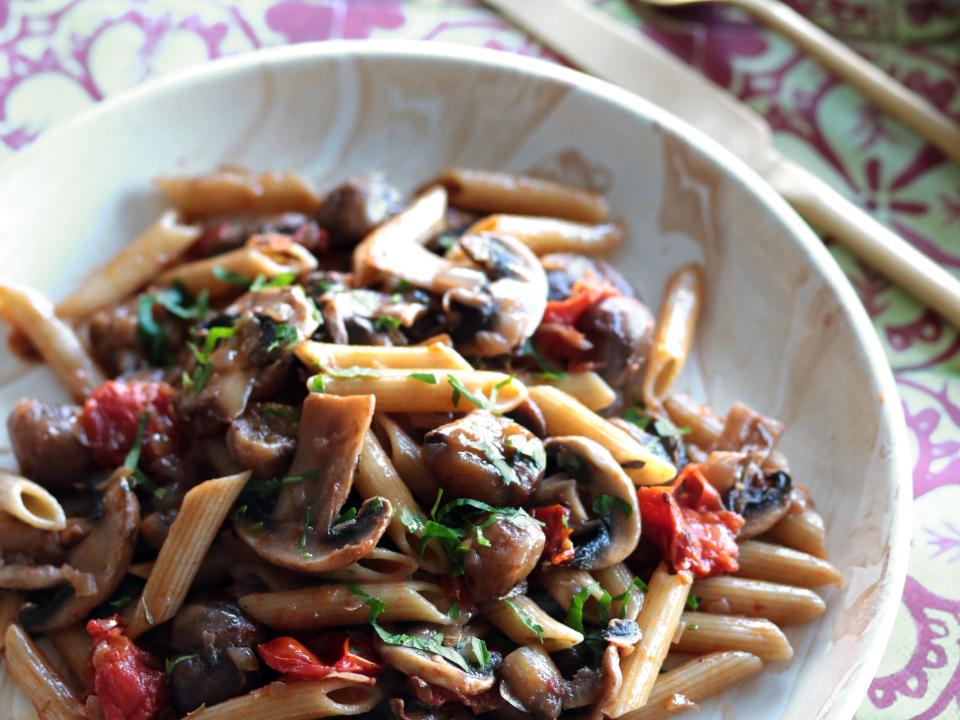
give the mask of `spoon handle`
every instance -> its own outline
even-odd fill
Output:
[[[891,115],[926,139],[955,161],[960,162],[960,126],[926,100],[907,88],[892,77],[798,13],[777,0],[726,0],[732,4],[747,10],[765,24],[788,38]]]

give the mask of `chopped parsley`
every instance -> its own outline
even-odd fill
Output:
[[[115,600],[109,602],[108,605],[113,608],[120,609],[124,608],[132,604],[133,600],[130,596],[123,596]]]
[[[267,347],[268,352],[278,349],[288,349],[296,345],[299,341],[299,333],[296,327],[287,323],[277,323],[274,330],[274,337]]]
[[[358,366],[350,366],[345,368],[325,368],[324,371],[327,377],[339,379],[347,379],[357,377],[377,377],[380,373],[377,369]]]
[[[615,509],[627,518],[632,514],[633,510],[632,506],[626,501],[619,497],[603,494],[593,501],[592,508],[597,515],[603,517],[611,517]]]
[[[390,316],[382,315],[383,316],[376,317],[373,324],[375,330],[382,332],[388,332],[398,330],[403,323],[402,319],[394,316]]]
[[[542,642],[543,638],[543,627],[538,623],[522,608],[508,599],[503,599],[503,604],[514,612],[523,625],[535,635],[538,641]]]
[[[400,633],[393,633],[380,626],[378,620],[386,608],[386,604],[380,599],[367,592],[355,583],[349,583],[348,588],[355,595],[360,596],[369,609],[368,621],[381,640],[387,644],[414,649],[432,655],[439,655],[452,664],[466,672],[470,672],[472,669],[466,659],[456,650],[443,644],[443,634],[438,632],[433,636],[428,638]],[[489,656],[484,645],[482,649],[476,648],[481,658],[486,658],[489,664]]]
[[[355,519],[358,513],[358,512],[356,507],[351,507],[340,515],[337,519],[334,524],[340,524]]]
[[[218,265],[212,268],[212,273],[215,278],[223,282],[249,287],[254,281],[238,273]]]
[[[143,471],[138,468],[139,463],[149,418],[149,412],[143,412],[139,419],[132,445],[124,460],[123,467],[130,471],[130,478],[132,479],[134,488],[141,488],[161,501],[165,496],[167,491],[165,487],[158,487]]]
[[[643,580],[638,577],[634,577],[631,581],[626,589],[621,593],[612,597],[612,601],[621,603],[620,614],[621,619],[625,618],[627,606],[632,593],[637,589],[644,593],[648,592],[648,586]]]
[[[309,383],[310,385],[310,389],[312,392],[323,393],[325,392],[324,377],[322,374],[318,374],[310,379]]]
[[[695,623],[691,623],[693,624],[687,624],[686,626],[686,630],[691,631],[698,631],[699,629],[699,625]]]
[[[310,529],[311,518],[313,509],[312,503],[307,503],[305,510],[305,518],[303,528],[299,539],[298,546],[303,557],[310,557],[311,553],[306,550],[308,529]]]
[[[176,666],[182,662],[190,660],[198,657],[197,653],[196,654],[184,655],[171,659],[166,657],[165,661],[165,674],[169,675]]]
[[[623,418],[631,422],[646,432],[653,434],[661,438],[671,438],[680,437],[690,432],[690,427],[686,426],[680,427],[675,426],[671,421],[665,418],[656,418],[650,415],[643,413],[637,406],[631,406],[624,411]]]
[[[695,611],[699,609],[700,605],[700,598],[694,595],[689,595],[686,601],[685,607],[689,610]]]
[[[527,339],[522,347],[523,353],[531,357],[540,369],[539,377],[543,380],[555,381],[565,379],[566,373],[557,369],[548,362],[539,351],[530,339]]]
[[[137,344],[145,353],[150,364],[156,366],[165,366],[170,363],[166,347],[167,337],[163,326],[157,323],[154,316],[154,307],[159,305],[172,315],[183,320],[205,320],[208,308],[208,291],[202,291],[195,300],[179,281],[174,287],[139,296],[137,304]]]
[[[515,451],[532,459],[536,468],[540,471],[546,468],[546,456],[542,441],[535,437],[527,437],[518,433],[508,437],[505,443],[506,447]]]
[[[250,284],[249,289],[254,292],[266,289],[287,287],[291,285],[296,278],[296,272],[290,271],[281,273],[272,279],[267,279],[265,275],[261,273]]]
[[[513,469],[506,461],[503,455],[495,445],[487,441],[466,441],[465,439],[464,444],[481,452],[486,460],[492,464],[507,486],[519,483],[519,479],[516,473]]]
[[[212,374],[214,369],[211,357],[219,341],[231,338],[236,334],[236,328],[223,326],[213,326],[207,332],[202,349],[198,348],[196,344],[189,342],[187,344],[197,363],[192,375],[182,375],[184,390],[191,391],[198,393],[202,391]]]
[[[575,593],[571,599],[570,605],[564,623],[583,635],[584,632],[583,617],[583,611],[586,601],[591,597],[594,590],[600,588],[599,583],[594,583],[582,588]]]
[[[420,372],[416,372],[409,375],[410,378],[427,384],[436,385],[438,382],[435,373]]]
[[[479,396],[465,387],[459,378],[451,374],[447,374],[447,383],[453,388],[452,401],[454,408],[458,407],[460,398],[464,397],[478,408],[483,409],[489,409],[489,401],[481,393]]]

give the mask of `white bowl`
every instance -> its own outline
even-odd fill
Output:
[[[58,299],[154,217],[162,204],[149,182],[157,174],[206,171],[225,161],[258,169],[298,168],[324,188],[354,173],[381,168],[398,184],[409,189],[444,167],[460,166],[534,172],[606,192],[615,215],[626,220],[630,237],[616,261],[648,302],[657,305],[667,274],[685,259],[700,258],[707,268],[707,300],[693,359],[681,382],[722,412],[737,398],[787,423],[783,444],[797,482],[809,486],[827,523],[830,558],[843,570],[843,587],[827,592],[828,612],[815,623],[787,631],[797,653],[790,664],[769,663],[764,673],[708,703],[700,718],[851,719],[879,662],[890,631],[905,577],[910,493],[909,448],[896,389],[874,330],[848,283],[814,234],[767,185],[725,150],[665,112],[624,91],[559,66],[507,54],[438,44],[329,42],[244,55],[166,79],[110,101],[53,132],[3,165],[0,174],[0,281],[30,284]],[[0,409],[8,411],[18,396],[65,399],[45,368],[26,369],[8,356],[0,369]]]

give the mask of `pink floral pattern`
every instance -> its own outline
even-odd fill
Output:
[[[265,46],[340,38],[401,37],[466,43],[561,60],[474,0],[11,0],[0,0],[0,159],[35,141],[46,129],[99,100],[181,67]],[[589,0],[660,43],[768,118],[785,153],[812,169],[946,267],[960,272],[960,170],[782,39],[761,28],[740,12],[718,8],[694,8],[667,14],[637,13],[634,0]],[[960,355],[958,330],[830,244],[870,313],[896,373],[916,455],[913,479],[917,515],[910,573],[894,635],[881,668],[858,715],[861,720],[942,719],[960,717]],[[860,52],[960,121],[960,8],[955,0],[791,0],[790,4],[851,43]],[[584,167],[591,183],[601,187],[605,179]]]

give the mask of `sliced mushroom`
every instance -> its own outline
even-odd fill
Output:
[[[23,606],[19,613],[19,623],[30,633],[40,633],[62,628],[86,618],[94,608],[107,600],[119,586],[131,562],[139,529],[140,509],[135,493],[129,488],[124,471],[118,471],[109,481],[102,497],[101,507],[92,529],[84,539],[72,547],[67,558],[68,565],[78,572],[91,574],[96,580],[96,592],[81,596],[69,585],[62,585],[52,590],[44,600],[37,598]]]
[[[633,483],[607,450],[594,441],[578,436],[563,436],[549,439],[545,446],[548,453],[555,458],[559,467],[566,469],[589,495],[591,508],[607,505],[610,510],[594,526],[594,536],[584,543],[577,543],[571,566],[591,570],[602,569],[626,559],[634,550],[639,542],[641,527],[641,519]],[[605,502],[605,496],[611,499]]]
[[[518,648],[505,657],[501,669],[501,678],[500,691],[502,697],[511,705],[521,711],[531,714],[539,720],[556,720],[560,715],[568,685],[546,651],[540,645],[529,645]]]
[[[332,189],[325,197],[317,216],[319,224],[329,231],[334,245],[342,247],[350,247],[358,242],[393,215],[403,209],[402,196],[399,190],[387,183],[381,173],[371,173],[350,179]]]
[[[524,513],[500,517],[482,530],[485,545],[473,540],[462,559],[465,578],[473,600],[477,601],[505,596],[514,587],[525,580],[536,566],[545,545],[545,536],[539,525],[532,517]]]
[[[246,517],[237,518],[235,524],[238,534],[260,557],[276,565],[303,572],[321,572],[343,568],[360,558],[376,545],[388,525],[392,510],[389,501],[378,496],[364,502],[355,518],[338,524],[337,519],[351,489],[364,435],[370,426],[374,405],[374,396],[352,396],[344,397],[310,394],[302,407],[297,451],[289,475],[304,477],[301,482],[281,486],[275,507],[262,528]]]
[[[738,533],[738,538],[749,538],[762,534],[772,527],[789,511],[792,501],[792,480],[789,474],[780,470],[766,473],[754,463],[748,462],[740,477],[724,498],[726,507],[742,516],[746,522]]]
[[[773,448],[783,431],[783,425],[777,421],[759,414],[744,403],[735,403],[728,412],[721,435],[712,450],[746,451],[769,450]]]
[[[232,457],[239,467],[253,471],[256,475],[267,476],[279,475],[287,468],[296,449],[297,424],[294,409],[289,406],[277,404],[252,404],[241,416],[232,422],[226,436],[226,441]]]
[[[647,359],[653,342],[654,317],[650,310],[636,298],[619,295],[600,300],[586,311],[576,326],[594,346],[586,359],[611,386],[620,392],[627,404],[634,395],[634,388],[639,389]]]
[[[485,233],[463,235],[456,248],[477,267],[482,269],[489,281],[486,292],[492,300],[493,310],[491,327],[481,329],[464,344],[464,352],[485,357],[505,354],[520,346],[534,334],[544,314],[547,300],[547,279],[540,261],[528,247],[516,239]]]
[[[433,685],[443,688],[463,697],[475,696],[492,688],[496,678],[494,671],[495,661],[483,669],[467,671],[449,661],[439,654],[404,645],[389,644],[375,636],[374,641],[376,650],[386,663],[407,676],[423,678]],[[413,639],[434,639],[438,632],[435,627],[423,627],[410,630],[406,634]]]
[[[423,460],[448,496],[458,498],[474,498],[497,506],[512,505],[523,505],[535,490],[543,475],[545,458],[542,441],[517,423],[486,411],[477,410],[464,417],[435,429],[426,434],[422,451]]]

